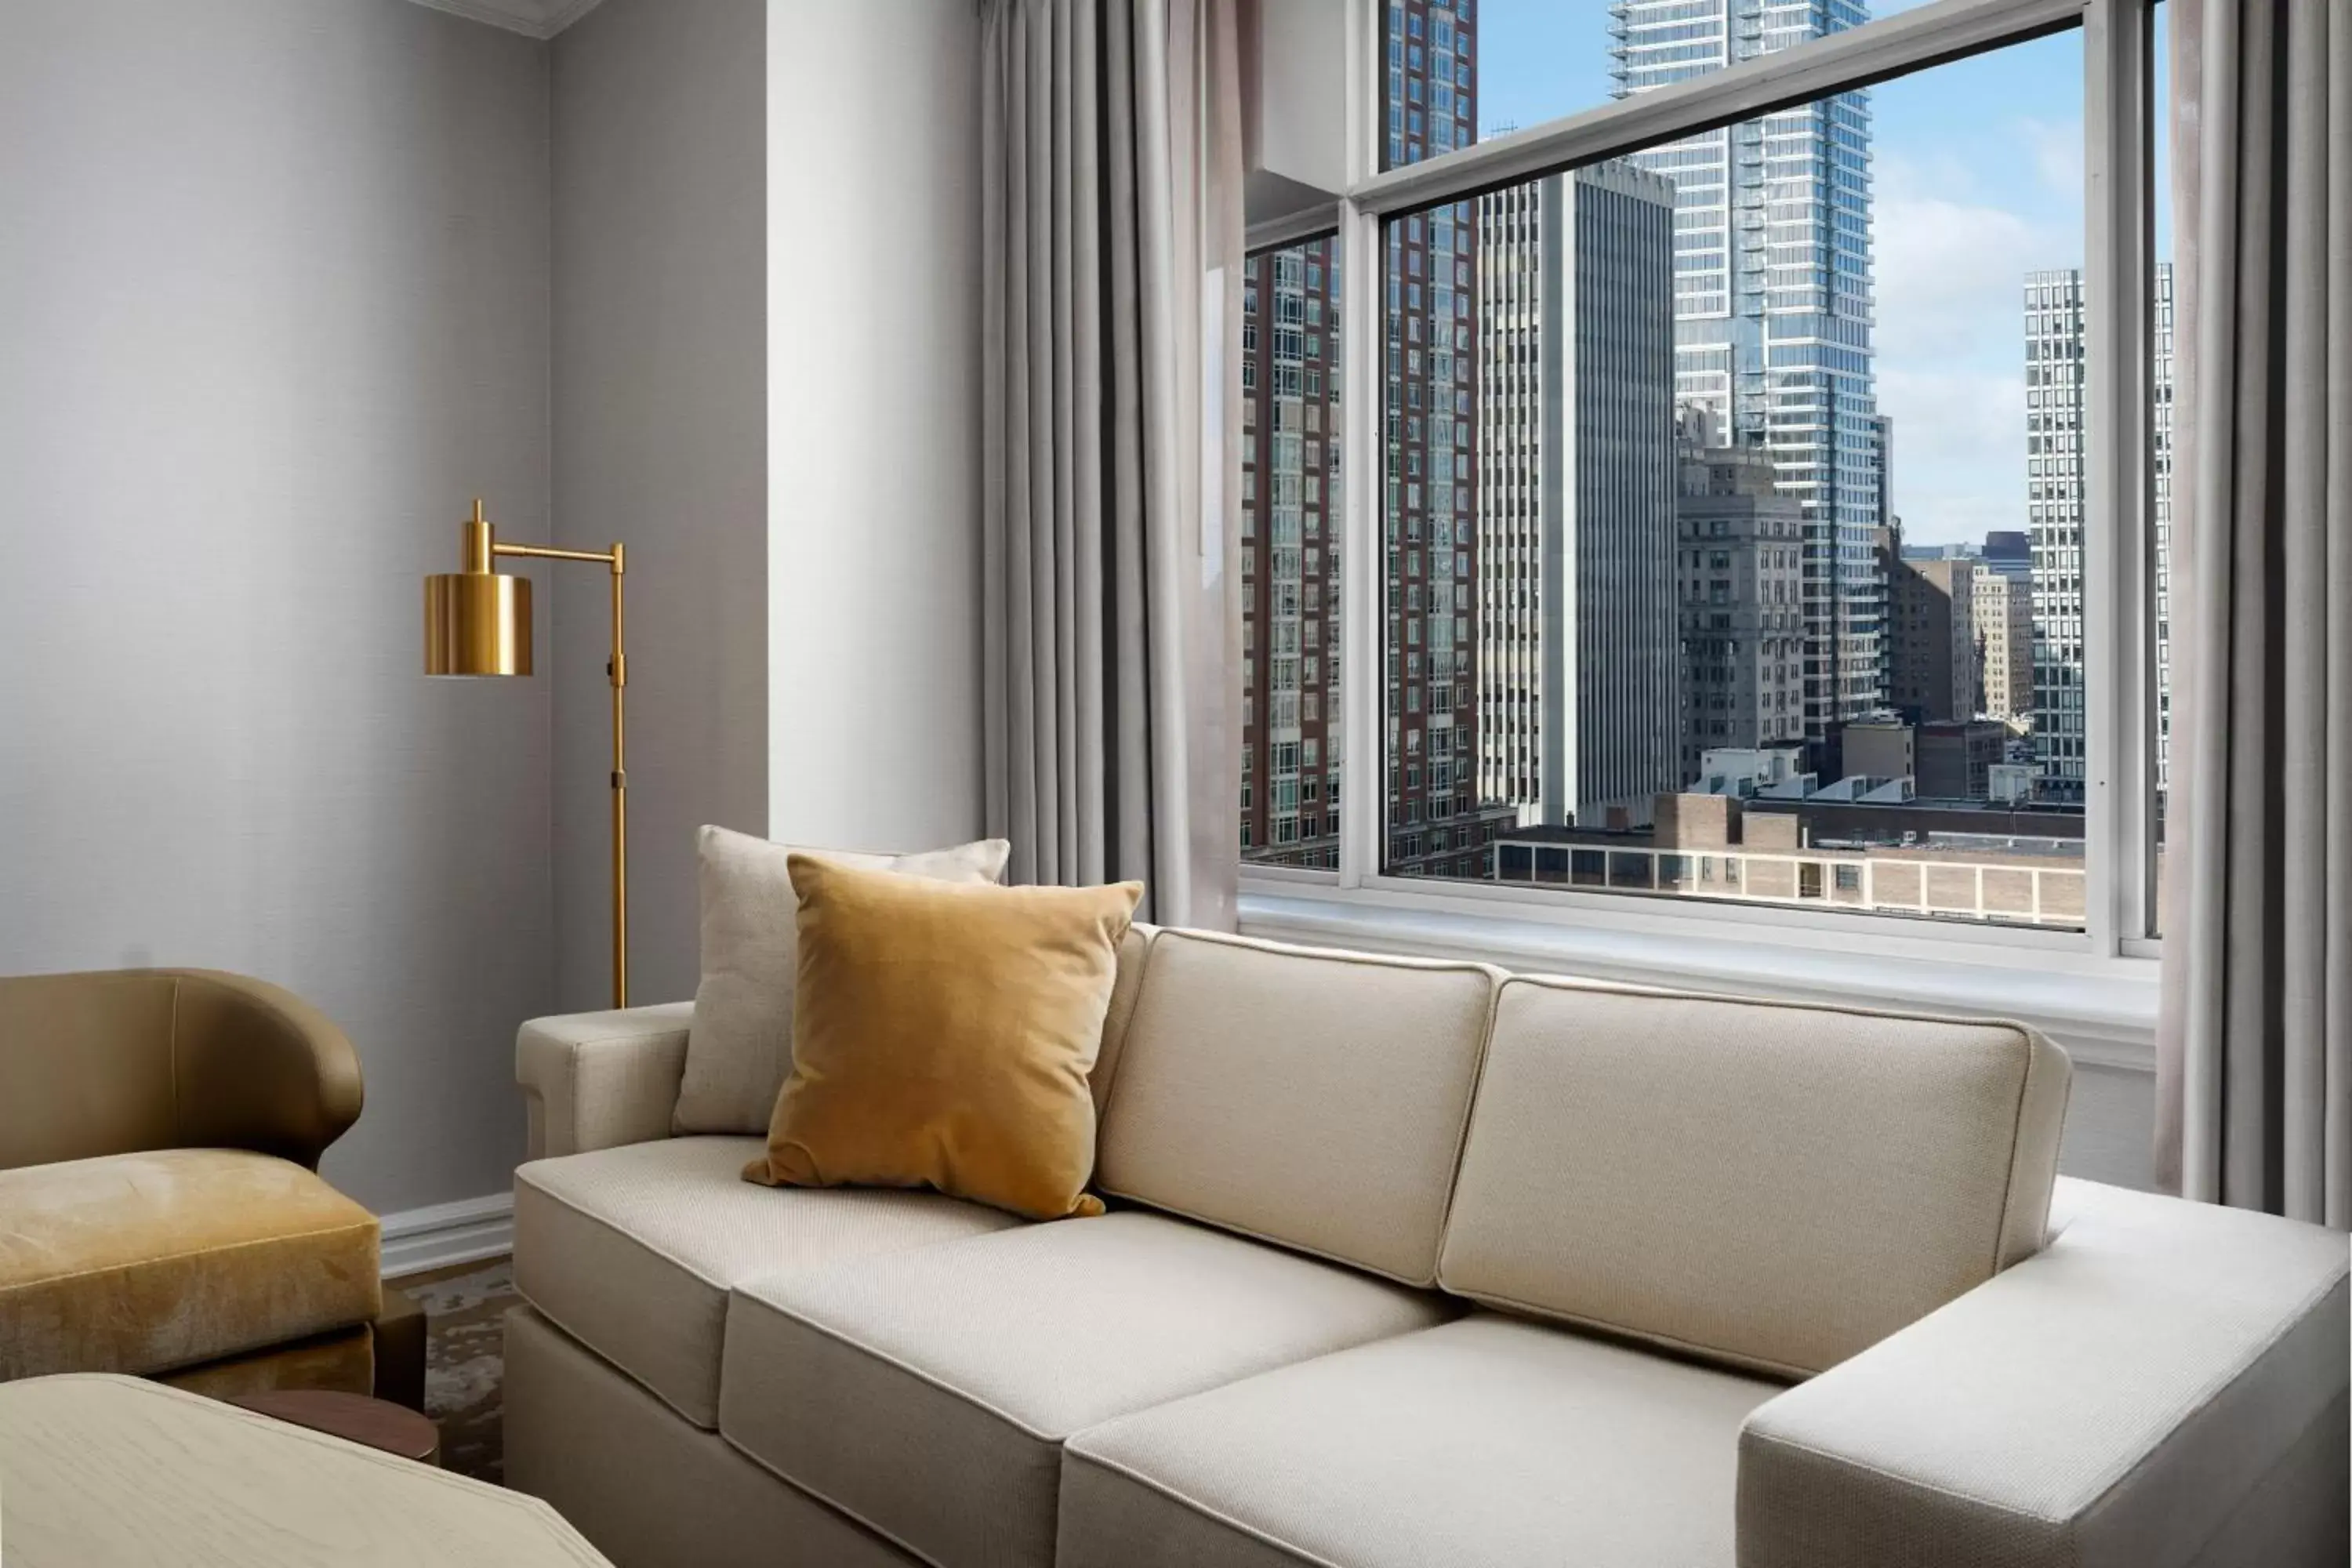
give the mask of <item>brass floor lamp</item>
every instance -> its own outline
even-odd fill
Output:
[[[624,620],[625,546],[617,542],[604,552],[499,542],[478,497],[470,519],[462,523],[462,571],[427,576],[425,581],[425,668],[429,677],[531,676],[532,672],[531,581],[527,577],[496,573],[492,564],[499,556],[590,563],[607,565],[611,587],[611,652],[608,665],[613,721],[611,784],[614,1005],[627,1006],[627,945],[626,805]]]

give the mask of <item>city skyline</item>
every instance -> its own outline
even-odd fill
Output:
[[[1775,460],[1779,487],[1805,507],[1801,574],[1803,729],[1808,739],[1823,739],[1833,723],[1864,716],[1885,701],[1882,637],[1887,600],[1874,550],[1884,494],[1884,426],[1874,389],[1871,94],[1854,90],[1801,104],[1631,154],[1628,160],[1673,180],[1675,198],[1676,399],[1712,419],[1719,445],[1761,445]],[[1609,12],[1613,92],[1633,97],[1862,25],[1869,16],[1863,0],[1820,0],[1799,7],[1779,0],[1618,0]]]
[[[2025,526],[2024,385],[2012,340],[2016,289],[2028,271],[2081,266],[2084,255],[2081,106],[2084,65],[2080,35],[2069,32],[1940,67],[1871,89],[1877,410],[1892,418],[1905,451],[1894,475],[1893,510],[1916,542],[1960,542]],[[1479,0],[1486,52],[1481,84],[1481,137],[1605,104],[1615,95],[1608,26],[1612,0]],[[1874,0],[1860,8],[1875,20],[1925,0]],[[2159,166],[2158,248],[2168,245]],[[2158,29],[2158,71],[2164,68],[2164,29]]]
[[[1886,755],[1938,759],[1937,791],[2017,805],[2035,771],[2031,746],[1996,722],[1977,607],[2011,668],[2011,588],[2033,590],[2032,714],[2044,718],[2080,672],[2080,645],[2049,614],[2080,547],[2051,537],[2041,346],[2019,353],[2019,289],[2066,250],[2060,226],[1991,225],[2008,252],[1970,255],[1959,300],[1929,299],[1910,263],[1970,219],[1966,180],[1879,148],[1880,126],[1916,128],[2015,55],[2079,41],[2048,39],[1665,144],[1388,220],[1377,256],[1378,342],[1343,344],[1337,242],[1316,240],[1250,259],[1244,330],[1244,852],[1253,858],[1335,867],[1345,729],[1339,709],[1340,453],[1350,437],[1373,441],[1381,616],[1372,760],[1381,793],[1377,866],[1391,874],[1491,878],[1498,842],[1529,830],[1646,832],[1682,791],[1756,788],[1899,812],[1907,798],[1846,772],[1843,729],[1920,726]],[[1528,68],[1506,27],[1512,0],[1398,0],[1384,10],[1383,152],[1391,167],[1453,151],[1489,124],[1487,61]],[[1579,5],[1623,97],[1867,21],[1864,0],[1622,0]],[[2080,242],[2081,168],[2045,133],[2011,181],[2062,205]],[[1906,558],[1974,560],[1993,536],[2035,541],[2023,584],[1970,565],[1906,566]],[[1951,498],[1948,470],[1984,425],[2006,424],[2015,456],[1965,463],[1979,499]],[[1932,350],[1945,382],[1928,414],[1903,415],[1905,360]],[[1373,353],[1379,406],[1343,411],[1339,371],[1348,352]],[[1954,392],[1993,361],[2006,381],[1994,395]],[[1897,622],[1935,647],[1896,645]],[[2021,681],[2000,680],[2012,720]]]

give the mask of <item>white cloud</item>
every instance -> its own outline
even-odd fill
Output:
[[[1877,378],[1878,406],[1894,420],[1893,504],[1913,542],[1938,542],[1980,538],[1989,530],[2025,527],[2025,394],[2021,374],[1893,366],[1882,359]]]
[[[2021,354],[2022,277],[2035,268],[2073,265],[2079,258],[2080,237],[1974,195],[1967,174],[1940,161],[1933,167],[1895,155],[1880,159],[1875,195],[1874,275],[1878,323],[1876,341],[1882,358],[1898,360],[1979,354],[1994,343],[2013,356]]]
[[[1920,160],[1885,153],[1877,163],[1874,266],[1878,406],[1894,419],[1893,501],[1911,540],[1927,543],[1978,539],[1990,530],[2024,527],[2023,279],[2029,271],[2079,262],[2080,229],[2042,216],[2050,205],[2037,188],[1988,193],[1969,167],[1943,153]],[[2020,171],[2031,168],[2036,184],[2061,183],[2062,129],[2017,123]]]
[[[2027,146],[2036,173],[2051,195],[2078,205],[2084,199],[2085,177],[2084,129],[2080,119],[2052,122],[2026,117],[2018,122],[2017,130]]]

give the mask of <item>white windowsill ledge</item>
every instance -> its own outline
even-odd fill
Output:
[[[1305,883],[1278,892],[1251,888],[1239,896],[1239,925],[1244,934],[1286,942],[1483,961],[1516,970],[1557,973],[1676,989],[1843,1003],[1953,1016],[2009,1017],[2032,1025],[2056,1039],[2079,1064],[2152,1072],[2158,994],[2155,961],[2121,963],[2116,973],[2094,975],[2000,963],[1993,951],[1971,947],[1968,962],[1857,952],[1713,935],[1670,934],[1370,901]]]

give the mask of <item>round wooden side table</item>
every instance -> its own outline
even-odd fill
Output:
[[[436,1426],[425,1415],[396,1404],[356,1394],[322,1390],[278,1390],[228,1398],[226,1403],[296,1426],[348,1440],[381,1451],[437,1467],[440,1456],[440,1437]]]

